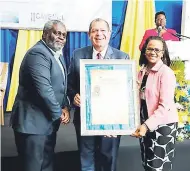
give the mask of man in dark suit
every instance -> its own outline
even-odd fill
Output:
[[[17,149],[21,162],[22,169],[25,171],[53,171],[53,161],[54,149],[56,142],[56,133],[61,122],[65,124],[69,122],[69,118],[68,103],[66,95],[67,87],[67,73],[65,63],[63,58],[58,59],[62,53],[62,49],[66,42],[66,36],[67,34],[65,25],[61,22],[57,20],[51,20],[46,23],[43,30],[42,40],[36,43],[26,54],[21,64],[19,75],[19,86],[12,112],[11,121],[14,132]]]
[[[76,108],[74,116],[74,123],[76,131],[79,150],[80,151],[81,167],[81,171],[116,171],[116,161],[119,144],[120,140],[120,136],[115,137],[111,136],[103,137],[105,136],[81,136],[80,131],[80,65],[80,59],[122,59],[128,59],[129,57],[127,54],[109,46],[109,42],[111,34],[109,24],[104,20],[99,18],[92,21],[89,28],[89,37],[91,41],[92,46],[85,47],[74,51],[69,70],[68,79],[68,94],[70,98],[71,102],[73,102]]]

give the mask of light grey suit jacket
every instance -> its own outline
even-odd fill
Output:
[[[93,47],[91,46],[86,46],[88,47],[81,48],[74,51],[73,54],[71,61],[70,68],[69,66],[68,81],[68,95],[70,99],[71,102],[73,102],[74,97],[78,92],[80,95],[80,59],[92,59],[93,49]],[[129,55],[121,51],[110,46],[109,45],[105,56],[104,59],[129,59]],[[80,109],[76,107],[74,119],[74,123],[80,123]]]

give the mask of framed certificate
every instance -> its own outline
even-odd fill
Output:
[[[116,59],[110,60],[102,60],[80,59],[80,85],[81,107],[81,135],[129,135],[134,132],[139,124],[138,95],[137,91],[136,72],[136,68],[135,61],[129,60]]]

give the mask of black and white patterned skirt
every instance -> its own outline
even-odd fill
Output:
[[[147,132],[146,136],[141,138],[140,139],[142,162],[145,169],[145,171],[170,171],[172,168],[172,162],[174,157],[175,147],[174,148],[176,137],[177,127],[177,123],[170,123],[172,124],[160,125],[155,131],[151,132]]]

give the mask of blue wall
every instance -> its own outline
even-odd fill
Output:
[[[164,11],[166,13],[167,21],[167,28],[171,28],[175,29],[178,33],[181,33],[181,22],[182,10],[183,0],[170,0],[166,1],[162,0],[156,0],[155,2],[156,12],[159,11]]]
[[[167,21],[167,27],[175,29],[178,33],[181,33],[181,20],[182,10],[183,0],[155,0],[155,2],[156,12],[160,11],[164,11],[166,13]],[[114,1],[112,1],[112,19],[114,24],[117,23],[119,23],[121,18],[122,18],[122,15],[125,14],[125,11],[127,4],[128,1],[116,0]],[[113,31],[116,26],[117,25],[113,25]],[[124,16],[125,18],[125,15]]]

